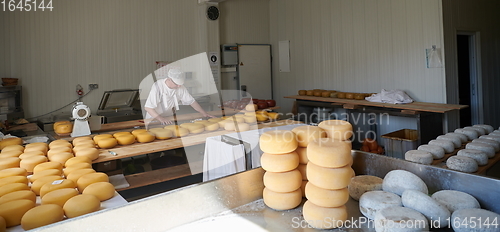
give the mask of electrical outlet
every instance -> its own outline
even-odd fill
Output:
[[[89,84],[89,90],[99,89],[98,88],[98,84]]]

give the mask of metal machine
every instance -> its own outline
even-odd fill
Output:
[[[73,106],[72,113],[72,118],[74,118],[73,131],[72,129],[71,137],[77,137],[81,136],[90,135],[91,133],[88,120],[91,115],[91,113],[90,108],[86,105],[83,104],[83,102],[78,102]]]
[[[105,117],[104,122],[108,123],[126,121],[139,119],[143,119],[139,97],[139,89],[120,89],[118,90],[105,91],[102,98],[98,108],[97,115]]]
[[[22,106],[22,86],[4,86],[0,88],[0,121],[4,122],[5,121],[13,121],[20,118],[24,118],[24,112]]]

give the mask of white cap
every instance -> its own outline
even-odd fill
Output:
[[[168,77],[171,78],[174,83],[178,85],[183,85],[185,80],[185,74],[182,70],[178,69],[170,69],[168,73]]]

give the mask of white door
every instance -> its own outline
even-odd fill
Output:
[[[273,99],[272,90],[271,61],[271,45],[238,45],[238,78],[239,82],[238,85],[240,90],[244,90],[252,96],[252,98],[261,99]]]

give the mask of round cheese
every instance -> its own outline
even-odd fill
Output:
[[[307,164],[299,164],[299,166],[297,168],[301,174],[303,182],[304,180],[308,180],[307,177]]]
[[[20,151],[23,152],[25,148],[23,147],[25,146],[14,144],[16,145],[9,145],[5,147],[1,150],[0,154],[4,152],[16,150],[16,151]]]
[[[16,200],[5,203],[1,205],[0,210],[0,217],[4,218],[6,222],[6,226],[9,227],[16,226],[21,224],[21,220],[24,214],[30,209],[35,207],[35,203],[30,200],[22,199],[20,200]]]
[[[242,132],[250,130],[250,125],[246,123],[238,123],[236,128],[235,129],[236,132]]]
[[[333,139],[340,140],[347,140],[351,138],[353,134],[352,127],[352,126],[349,122],[341,120],[325,120],[318,124],[318,127],[323,128],[321,129],[325,130],[328,135],[328,137]]]
[[[351,163],[353,159],[351,153],[351,147],[352,149],[351,141],[336,140],[329,138],[319,138],[310,142],[307,147],[307,154],[309,161],[319,166],[330,168],[336,168],[345,166]]]
[[[64,219],[64,212],[61,206],[53,204],[49,204],[47,205],[43,205],[37,206],[27,211],[23,216],[21,220],[21,227],[25,230],[29,230],[61,221]]]
[[[86,174],[80,177],[77,181],[77,185],[79,192],[81,192],[82,193],[87,186],[94,183],[99,182],[109,182],[109,178],[105,173],[97,172],[96,173],[92,173]]]
[[[493,158],[495,155],[495,150],[493,146],[487,144],[474,142],[473,142],[466,144],[466,149],[473,149],[483,151],[488,157],[489,158]]]
[[[17,150],[6,151],[2,150],[2,152],[0,154],[0,160],[1,158],[12,157],[18,157],[24,152]]]
[[[370,191],[381,190],[382,190],[382,186],[383,180],[382,178],[376,176],[366,175],[361,175],[353,177],[352,177],[350,182],[348,186],[349,195],[355,200],[358,201],[363,194]]]
[[[336,190],[331,190],[320,188],[309,182],[308,182],[305,188],[305,194],[307,199],[313,203],[318,206],[325,207],[338,207],[346,204],[349,199],[349,194],[347,188]]]
[[[455,150],[455,146],[454,146],[453,142],[445,140],[432,140],[427,143],[430,145],[439,146],[443,148],[444,149],[446,153],[451,153]]]
[[[97,144],[100,148],[105,149],[109,149],[115,147],[118,143],[116,139],[114,138],[102,138],[97,141]]]
[[[477,125],[473,125],[473,127],[478,127],[483,128],[486,132],[488,134],[494,131],[494,127],[490,126],[492,125],[479,124],[475,124]]]
[[[426,217],[419,212],[410,208],[402,207],[390,207],[379,210],[375,215],[374,220],[374,226],[376,232],[409,232],[428,231],[429,223]]]
[[[478,134],[478,136],[484,135],[489,133],[486,131],[487,130],[481,127],[475,127],[469,126],[467,127],[462,128],[464,129],[468,129],[475,130]]]
[[[23,143],[22,139],[17,137],[10,137],[12,138],[7,138],[0,141],[0,150],[2,150],[6,147],[10,145],[22,145]]]
[[[90,142],[94,143],[93,138],[89,136],[83,136],[81,137],[77,137],[72,140],[73,145],[76,146],[81,143],[90,143]]]
[[[44,154],[42,151],[27,151],[29,152],[25,152],[19,156],[20,159],[24,159],[31,156],[45,156],[45,152]]]
[[[438,202],[444,206],[452,213],[458,210],[462,209],[481,208],[479,202],[471,195],[467,193],[459,191],[451,190],[442,190],[434,193],[431,197]]]
[[[30,143],[25,145],[25,148],[29,148],[36,147],[40,146],[48,148],[48,144],[44,142],[33,142],[35,143]]]
[[[100,202],[98,198],[93,195],[78,195],[71,198],[64,204],[63,209],[65,214],[67,218],[72,218],[97,211],[100,209]]]
[[[85,163],[81,162],[83,163],[78,163],[68,167],[67,166],[64,170],[63,168],[63,172],[66,177],[70,175],[70,174],[76,170],[83,169],[92,169],[92,165],[88,163]]]
[[[33,151],[39,151],[43,153],[43,154],[47,154],[49,149],[47,147],[43,146],[35,146],[31,147],[25,148],[24,153],[30,152]]]
[[[414,174],[410,172],[403,170],[393,170],[388,172],[384,178],[382,186],[383,191],[390,192],[394,193],[398,195],[402,195],[404,191],[409,189],[414,190],[420,191],[426,194],[429,192],[427,186],[421,178]]]
[[[488,157],[485,152],[479,150],[471,149],[462,149],[457,152],[457,156],[462,156],[471,158],[475,160],[479,166],[487,165],[488,163]]]
[[[224,120],[220,118],[211,118],[207,120],[210,122],[215,122],[215,123]]]
[[[292,170],[296,168],[299,164],[299,158],[296,152],[290,152],[292,153],[278,154],[280,155],[265,153],[263,153],[261,157],[261,165],[264,170],[271,172],[287,172]]]
[[[46,170],[49,169],[58,169],[62,170],[63,167],[61,163],[57,162],[47,162],[36,165],[33,169],[33,172],[36,173],[40,171]]]
[[[81,143],[76,146],[74,146],[72,150],[74,152],[72,153],[77,153],[79,151],[84,150],[88,148],[96,148],[96,144],[92,142],[93,143]]]
[[[75,188],[61,188],[63,189],[58,189],[50,192],[44,195],[41,199],[41,203],[42,205],[49,204],[55,204],[60,206],[63,207],[66,202],[71,198],[80,194],[79,193]]]
[[[257,120],[255,116],[244,116],[243,118],[246,124],[247,123],[251,123],[249,124],[256,123]]]
[[[22,190],[29,190],[30,188],[27,184],[21,183],[12,183],[5,185],[1,188],[0,189],[0,197],[1,197],[9,193]]]
[[[302,193],[300,188],[294,191],[285,193],[273,192],[275,191],[270,190],[266,187],[263,191],[263,200],[266,205],[271,208],[277,210],[287,210],[295,208],[295,207],[299,206],[302,201]]]
[[[173,137],[173,132],[170,130],[165,129],[161,128],[158,129],[153,132],[156,138],[156,139],[163,140],[168,139]]]
[[[402,206],[402,201],[401,197],[393,193],[382,191],[377,190],[375,191],[369,191],[362,195],[359,199],[359,208],[361,213],[366,217],[374,221],[376,212],[385,208]]]
[[[166,129],[173,131],[179,128],[182,128],[178,125],[168,125],[163,128]]]
[[[44,185],[47,183],[51,183],[57,180],[63,180],[64,178],[60,176],[56,175],[48,175],[50,176],[45,176],[38,179],[31,184],[31,189],[36,195],[40,195],[40,191],[43,185]]]
[[[419,150],[410,150],[405,153],[405,160],[422,164],[428,165],[432,163],[433,161],[433,156],[430,152]]]
[[[500,151],[500,142],[496,142],[498,141],[483,138],[480,138],[472,140],[473,143],[481,143],[489,145],[493,147],[494,147],[495,152],[496,152]]]
[[[109,138],[114,138],[114,136],[110,134],[101,134],[94,136],[93,139],[96,144],[97,144],[100,139]]]
[[[293,171],[279,173],[275,172],[269,172],[269,171],[264,174],[263,181],[265,187],[272,191],[277,192],[291,192],[299,189],[302,183],[302,177],[301,173],[297,170],[291,170]]]
[[[47,176],[53,176],[53,175],[57,176],[61,176],[62,174],[61,170],[57,169],[50,169],[46,170],[40,171],[35,174],[33,174],[30,178],[30,182],[32,182],[32,183],[36,181],[42,177]]]
[[[326,138],[327,137],[327,133],[321,128],[316,126],[311,126],[307,125],[305,126],[301,126],[293,128],[292,130],[296,135],[298,142],[298,146],[303,148],[308,147],[308,144],[312,141],[316,139],[322,138]]]
[[[467,136],[468,140],[472,140],[478,138],[479,135],[477,131],[472,129],[457,128],[454,132],[457,133],[463,134]]]
[[[88,148],[83,150],[82,150],[75,153],[75,157],[84,156],[88,157],[92,160],[96,160],[99,156],[99,150],[95,148]],[[123,137],[125,136],[120,136]],[[131,136],[133,136],[132,134]]]
[[[28,183],[28,178],[25,176],[8,176],[10,177],[5,177],[0,179],[0,188],[6,185],[13,183],[23,183],[27,185]]]
[[[142,143],[146,143],[154,141],[156,137],[155,134],[154,134],[150,132],[145,132],[143,133],[139,133],[136,138],[138,142]]]
[[[183,137],[189,134],[189,130],[185,128],[178,128],[173,131],[175,136],[178,137]]]
[[[65,140],[61,140],[63,139],[59,140],[55,140],[49,143],[48,148],[49,146],[49,150],[56,147],[67,147],[72,148],[73,146],[69,141]]]
[[[43,156],[30,156],[20,161],[19,167],[23,168],[27,170],[27,172],[33,172],[34,167],[37,165],[48,161],[47,157]]]
[[[339,168],[327,168],[316,165],[312,162],[307,163],[307,175],[308,181],[317,186],[321,188],[333,190],[336,189],[342,189],[347,187],[352,177],[354,172],[350,166],[347,166]]]
[[[448,135],[441,135],[437,137],[436,140],[445,140],[450,141],[454,144],[454,148],[460,148],[462,144],[461,139],[457,137]]]
[[[311,226],[318,229],[331,229],[335,228],[342,227],[347,219],[348,214],[345,206],[336,207],[330,208],[318,206],[308,200],[304,204],[302,211],[303,211],[303,216],[307,223]]]
[[[107,182],[97,182],[87,186],[82,193],[83,194],[88,194],[96,196],[100,201],[104,201],[109,199],[113,197],[115,194],[115,188],[111,183]]]
[[[146,132],[149,130],[145,129],[136,129],[132,131],[131,130],[131,134],[133,134],[135,136],[140,133]]]
[[[65,152],[69,152],[72,153],[74,148],[78,149],[79,148],[75,147],[72,149],[68,147],[64,147],[64,146],[62,147],[55,147],[51,149],[47,152],[47,157],[50,159],[52,155]]]
[[[66,178],[75,182],[76,184],[78,180],[81,176],[82,176],[86,174],[93,173],[97,172],[93,169],[89,168],[84,168],[82,169],[78,169],[70,172]]]
[[[307,148],[300,147],[296,147],[298,148],[294,151],[298,154],[299,158],[299,163],[302,164],[306,164],[310,161],[309,160],[307,156]]]
[[[75,157],[68,159],[64,165],[65,167],[69,167],[73,165],[74,164],[81,163],[85,163],[92,164],[92,160],[89,157],[85,156],[78,156],[80,157]]]
[[[441,146],[429,145],[421,145],[416,149],[418,150],[428,152],[432,154],[433,159],[440,159],[444,157],[445,153],[444,148],[440,147]]]
[[[114,138],[122,136],[126,136],[133,135],[129,132],[125,131],[121,132],[117,132],[113,134],[113,137],[116,137]]]
[[[13,168],[20,167],[20,163],[21,159],[17,157],[6,157],[8,158],[4,158],[0,159],[0,170],[11,168]]]
[[[478,137],[482,139],[487,139],[497,141],[495,142],[500,142],[500,136],[493,135],[489,134],[491,135],[485,135]]]
[[[53,154],[49,160],[53,162],[56,162],[61,164],[61,165],[66,163],[67,161],[68,160],[74,157],[73,153],[69,152],[63,152],[61,153]]]
[[[10,168],[6,169],[0,170],[0,178],[3,178],[11,176],[27,176],[27,171],[23,168]]]
[[[452,136],[456,137],[460,139],[462,143],[464,143],[468,141],[468,137],[465,135],[460,133],[450,132],[444,135]]]
[[[135,143],[135,141],[136,137],[134,135],[130,134],[121,134],[123,135],[115,136],[115,137],[117,140],[119,145],[129,145]]]
[[[34,192],[29,190],[19,190],[21,191],[17,191],[6,194],[1,197],[0,198],[0,205],[4,203],[16,200],[24,199],[29,200],[35,203],[36,203],[36,196]]]
[[[419,191],[413,190],[405,190],[402,195],[401,198],[403,206],[413,209],[421,213],[430,221],[432,225],[437,226],[435,227],[442,226],[448,226],[447,221],[451,215],[449,210],[438,202],[426,194]],[[440,223],[433,223],[431,222],[437,221]]]
[[[461,209],[454,212],[451,217],[450,221],[456,223],[451,223],[454,232],[469,232],[473,231],[488,232],[498,232],[499,228],[498,221],[500,221],[500,215],[494,212],[483,209]]]
[[[50,182],[46,183],[41,187],[40,192],[40,196],[43,198],[45,194],[46,194],[55,190],[66,188],[75,188],[76,186],[75,182],[72,181],[67,179],[62,179],[64,180],[57,180]]]
[[[272,130],[263,133],[260,137],[259,141],[260,149],[264,152],[274,154],[281,154],[288,153],[294,151],[298,147],[298,143],[295,135],[292,131],[282,130]]]
[[[208,123],[203,123],[204,126],[206,131],[214,131],[219,129],[220,127],[218,123],[214,122],[206,122]]]
[[[468,157],[460,156],[452,156],[448,158],[446,162],[446,166],[450,169],[469,173],[475,172],[478,170],[478,166],[477,162],[473,159]]]

